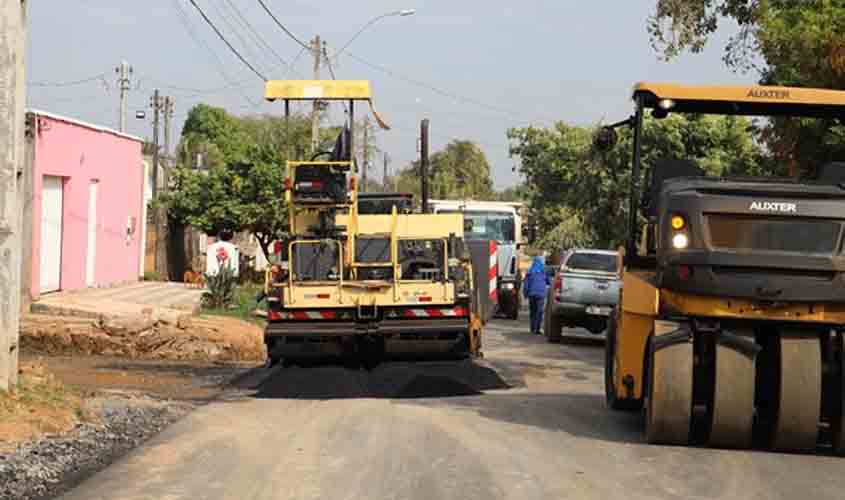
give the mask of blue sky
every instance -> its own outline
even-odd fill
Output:
[[[378,146],[389,154],[392,168],[401,167],[416,157],[416,136],[421,118],[431,119],[433,151],[454,138],[476,140],[491,162],[497,188],[518,182],[511,170],[515,162],[507,154],[506,130],[513,126],[550,124],[555,120],[584,124],[621,118],[630,112],[629,91],[637,80],[663,80],[693,83],[751,82],[756,76],[731,73],[720,60],[724,43],[732,28],[728,25],[702,54],[684,56],[669,63],[660,61],[650,46],[645,23],[654,5],[654,0],[568,0],[546,1],[460,0],[369,0],[358,2],[326,0],[265,0],[281,21],[301,39],[308,40],[318,33],[327,41],[330,53],[341,46],[370,18],[406,7],[418,10],[414,16],[386,18],[368,29],[348,49],[349,53],[401,76],[390,76],[343,54],[334,66],[338,78],[372,80],[377,109],[394,128],[378,134]],[[31,86],[27,93],[30,106],[117,128],[118,98],[114,68],[124,59],[134,67],[134,86],[130,96],[130,133],[150,137],[151,121],[134,120],[134,109],[149,109],[149,97],[156,87],[175,97],[177,126],[183,121],[189,108],[202,101],[238,114],[283,112],[281,106],[261,102],[262,81],[241,64],[214,34],[188,0],[77,0],[71,1],[30,1],[29,12],[28,81],[41,83],[70,82],[102,74],[106,78],[72,86]],[[311,68],[310,56],[278,29],[255,0],[195,0],[246,58],[271,79],[309,77]],[[290,67],[286,67],[247,30],[238,15],[243,16]],[[342,109],[333,109],[328,118],[335,123],[342,119]],[[404,81],[402,77],[427,83],[442,92]],[[186,24],[201,42],[192,38]]]

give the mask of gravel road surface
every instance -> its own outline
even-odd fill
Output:
[[[497,321],[486,333],[484,360],[478,362],[410,364],[390,362],[369,372],[332,366],[277,369],[252,380],[255,390],[244,389],[194,411],[109,468],[97,474],[64,496],[64,500],[209,499],[519,499],[651,499],[658,498],[841,499],[845,494],[845,461],[824,454],[806,455],[652,446],[643,443],[640,416],[605,410],[602,381],[603,349],[592,344],[553,345],[527,334],[524,322]]]

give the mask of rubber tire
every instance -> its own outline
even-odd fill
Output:
[[[642,401],[630,399],[621,399],[616,396],[614,381],[614,363],[616,351],[616,341],[618,330],[616,315],[617,314],[616,307],[611,313],[606,332],[604,377],[605,385],[606,405],[613,410],[622,410],[627,411],[640,410],[642,407]]]
[[[600,320],[592,320],[588,322],[583,326],[593,335],[599,335],[604,332],[608,329],[608,322]]]
[[[562,339],[562,324],[559,318],[550,313],[551,293],[548,292],[544,309],[544,333],[549,343],[561,343]]]
[[[519,316],[520,306],[519,300],[517,298],[516,302],[511,311],[509,311],[507,315],[507,319],[512,320],[518,320]]]

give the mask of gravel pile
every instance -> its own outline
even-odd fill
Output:
[[[26,499],[38,500],[51,498],[70,489],[88,476],[100,470],[122,455],[151,437],[190,411],[191,406],[185,403],[163,402],[144,398],[120,399],[93,400],[88,404],[99,418],[99,422],[82,424],[66,436],[45,439],[37,443],[22,446],[10,455],[0,455],[0,499]]]

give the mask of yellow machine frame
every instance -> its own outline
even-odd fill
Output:
[[[481,321],[471,304],[473,283],[469,278],[459,294],[459,283],[448,278],[449,269],[462,265],[468,278],[473,275],[470,261],[459,260],[464,256],[449,255],[451,237],[463,238],[463,215],[399,214],[395,207],[391,214],[359,215],[358,210],[357,168],[353,161],[288,161],[286,165],[285,202],[288,208],[290,235],[287,250],[287,279],[281,266],[272,266],[267,273],[265,291],[269,296],[283,297],[282,313],[276,323],[277,331],[299,323],[287,313],[305,315],[306,321],[323,311],[334,312],[345,319],[336,322],[330,319],[327,326],[302,325],[292,336],[306,336],[315,328],[342,328],[325,335],[347,336],[379,335],[383,327],[390,331],[400,331],[403,323],[412,325],[406,328],[418,328],[419,320],[403,321],[401,315],[415,317],[418,311],[446,311],[450,314],[429,322],[426,340],[399,340],[414,345],[434,341],[433,346],[451,341],[434,338],[440,327],[454,331],[456,322],[465,321],[469,354],[479,355],[481,345]],[[290,116],[290,101],[346,101],[349,115],[348,149],[354,152],[355,101],[366,101],[377,123],[384,129],[390,128],[374,109],[370,84],[360,80],[329,80],[267,81],[264,99],[284,102],[286,119]],[[439,241],[443,249],[442,279],[432,280],[403,279],[398,250],[403,240]],[[296,245],[333,244],[338,246],[336,269],[338,279],[319,281],[296,281]],[[303,167],[341,170],[348,174],[349,184],[342,200],[327,197],[297,198],[297,170]],[[391,258],[389,262],[373,263],[356,261],[356,240],[372,236],[390,239]],[[358,279],[359,271],[376,267],[393,268],[393,279]],[[384,319],[392,318],[375,327],[368,322],[379,317],[376,311],[385,307]],[[343,234],[342,239],[333,237],[336,228]],[[326,217],[333,217],[334,228],[327,222]],[[323,228],[315,232],[310,229],[315,226]],[[315,233],[326,239],[314,239]],[[421,352],[426,350],[425,345],[419,345]]]
[[[722,297],[709,297],[676,293],[654,287],[655,272],[642,264],[637,243],[632,236],[621,253],[625,256],[622,274],[623,284],[616,316],[617,332],[612,350],[615,354],[612,360],[615,397],[627,401],[643,400],[643,383],[649,338],[654,334],[656,320],[662,316],[674,314],[690,316],[834,324],[845,324],[845,306],[838,304],[775,304]],[[685,85],[645,82],[634,85],[633,98],[636,104],[636,114],[621,124],[630,125],[641,130],[644,108],[684,113],[702,113],[739,115],[825,117],[845,117],[845,91],[789,87],[718,85]],[[639,187],[637,182],[631,188],[629,234],[634,235],[638,221]],[[632,177],[640,178],[640,134],[635,131]]]

